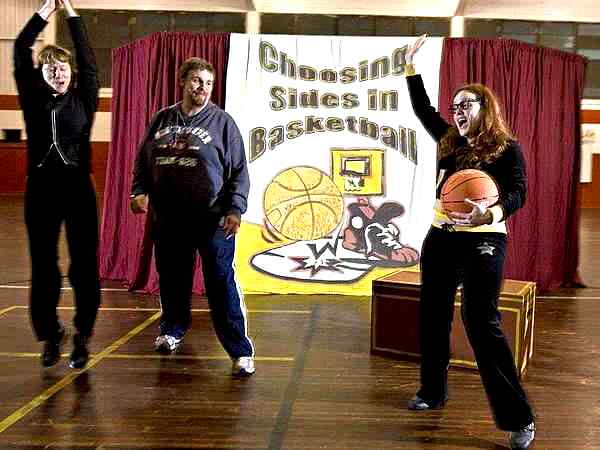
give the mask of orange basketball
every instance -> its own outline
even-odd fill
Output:
[[[467,198],[486,207],[490,207],[498,201],[499,195],[499,190],[493,178],[484,171],[473,169],[465,169],[452,174],[446,181],[442,187],[440,198],[441,204],[444,212],[470,212],[472,207],[463,201]]]

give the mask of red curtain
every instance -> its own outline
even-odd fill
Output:
[[[142,139],[147,125],[157,111],[180,100],[181,92],[178,82],[177,70],[183,61],[192,56],[202,57],[212,63],[216,71],[212,100],[223,108],[225,101],[225,81],[229,42],[229,33],[216,33],[204,34],[163,32],[156,33],[113,51],[112,82],[112,134],[108,160],[100,243],[100,274],[103,279],[123,280],[128,288],[152,292],[158,291],[158,281],[154,266],[152,246],[148,233],[147,215],[135,216],[129,212],[129,196],[132,172],[138,145]],[[194,284],[194,292],[203,294],[204,288],[201,273],[197,269]]]
[[[458,39],[449,38],[444,41],[440,79],[440,109],[445,115],[453,92],[459,86],[472,82],[484,83],[496,92],[504,106],[509,124],[521,143],[525,154],[529,176],[528,197],[525,207],[509,220],[510,239],[506,271],[506,277],[536,281],[541,290],[579,283],[577,270],[579,246],[578,232],[579,222],[580,121],[579,114],[586,61],[582,57],[551,49],[537,47],[512,40]],[[229,34],[156,33],[113,52],[112,139],[107,170],[100,249],[101,278],[125,280],[127,287],[155,292],[159,288],[152,258],[152,245],[148,238],[146,216],[134,216],[128,210],[130,182],[136,150],[150,119],[156,111],[179,100],[181,92],[177,83],[177,68],[189,56],[201,56],[212,62],[216,70],[216,81],[213,96],[214,102],[223,107]],[[193,292],[203,293],[202,278],[197,270]]]
[[[505,109],[508,123],[522,145],[527,164],[528,180],[528,196],[525,206],[509,220],[509,245],[505,276],[509,278],[537,281],[540,291],[567,285],[578,285],[579,221],[580,201],[578,194],[580,167],[580,102],[583,92],[586,61],[583,57],[552,49],[538,47],[513,40],[452,38],[444,40],[440,79],[440,110],[450,119],[446,106],[450,104],[454,90],[467,83],[482,83],[493,89],[498,95]]]

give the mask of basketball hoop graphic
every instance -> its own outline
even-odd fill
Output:
[[[385,182],[384,177],[384,150],[373,148],[350,148],[346,149],[338,148],[331,148],[331,174],[333,181],[342,193],[354,196],[367,196],[371,195],[378,196],[383,195]]]
[[[341,162],[341,169],[340,174],[344,180],[344,190],[349,193],[360,193],[365,186],[365,177],[371,176],[371,161],[369,157],[365,156],[351,156],[349,157],[342,157]]]

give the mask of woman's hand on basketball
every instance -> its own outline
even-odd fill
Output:
[[[456,225],[472,227],[492,223],[493,219],[491,211],[485,206],[475,202],[469,199],[465,199],[464,202],[473,207],[470,213],[451,212],[449,216]]]
[[[405,60],[407,64],[412,64],[413,62],[413,58],[414,56],[423,44],[425,42],[427,35],[423,34],[412,44],[408,46],[405,55]]]
[[[240,226],[241,220],[239,216],[235,214],[230,214],[224,217],[223,228],[225,235],[227,239],[234,235],[238,232]]]

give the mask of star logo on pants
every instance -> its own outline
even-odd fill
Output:
[[[485,242],[480,246],[476,248],[479,250],[480,250],[480,255],[488,254],[492,256],[495,254],[493,253],[495,249],[496,248],[490,245],[486,242]]]

